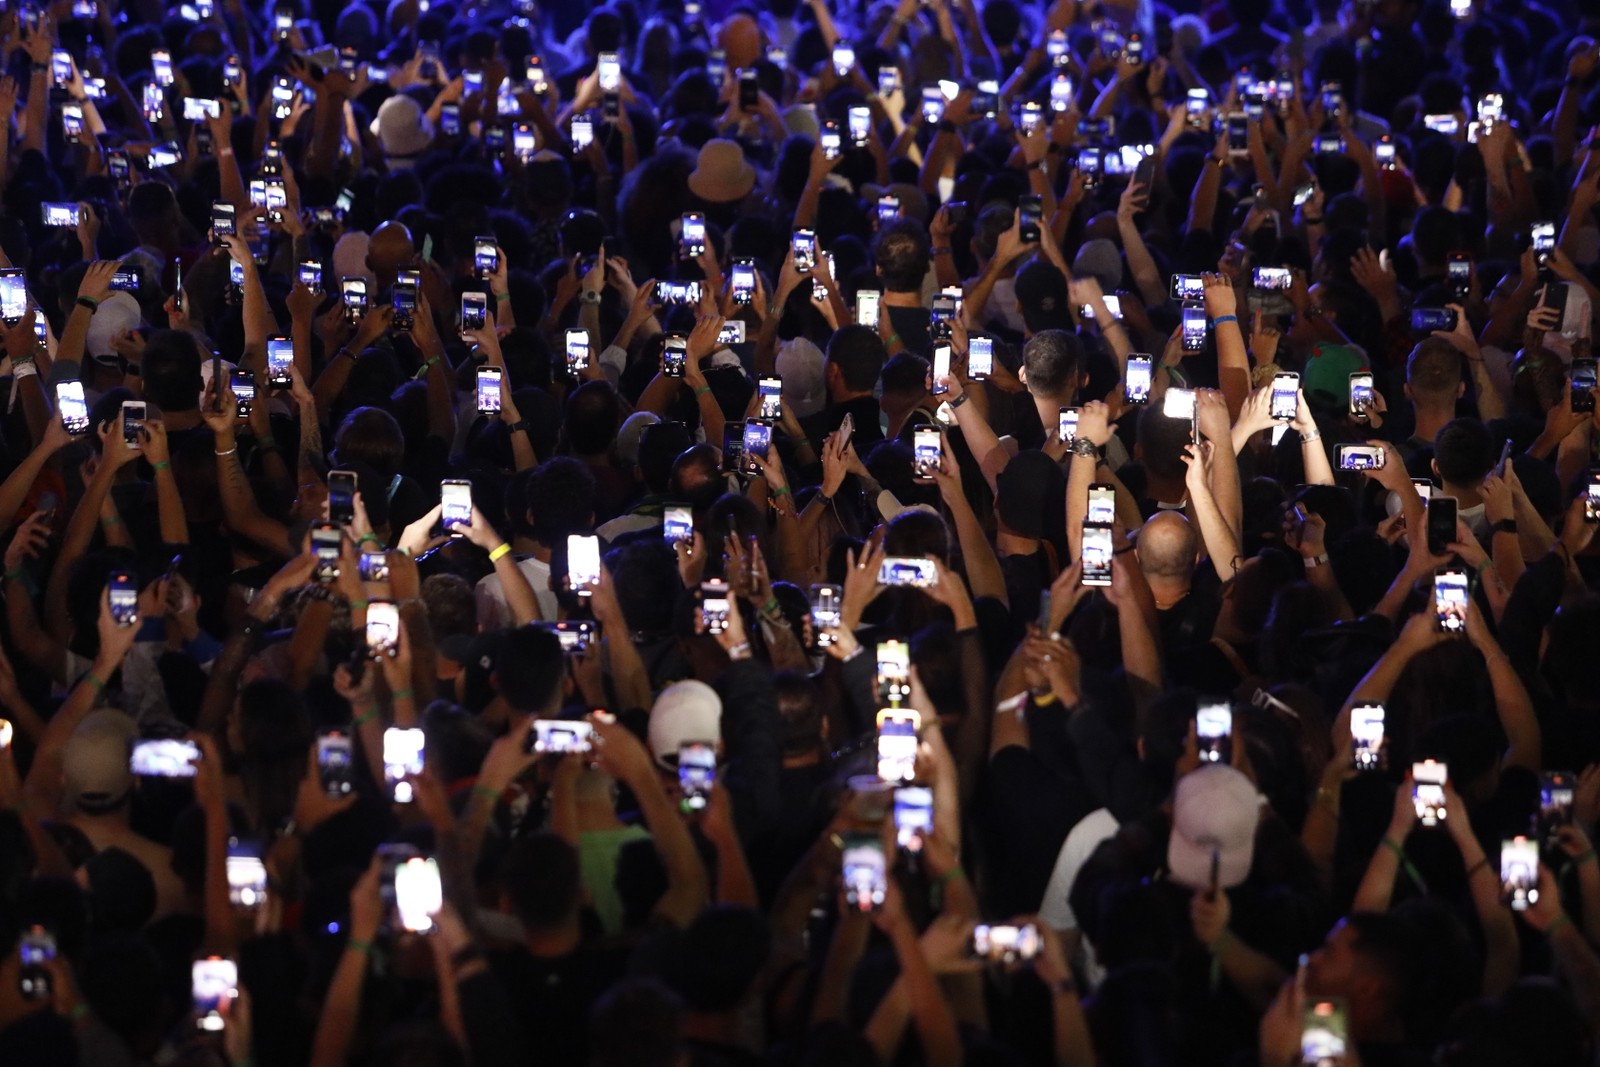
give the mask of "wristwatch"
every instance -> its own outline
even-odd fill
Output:
[[[580,302],[585,305],[598,305],[601,301],[601,293],[597,290],[586,290],[581,291],[580,298]]]
[[[949,407],[953,410],[957,409],[970,400],[970,394],[963,392],[955,398],[947,402]]]
[[[1515,519],[1502,519],[1491,524],[1490,528],[1491,532],[1491,536],[1503,533],[1507,533],[1515,536],[1518,532],[1518,527]]]
[[[1092,440],[1085,437],[1075,437],[1069,448],[1069,452],[1075,456],[1089,458],[1098,458],[1099,450]]]

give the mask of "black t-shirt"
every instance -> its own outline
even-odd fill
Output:
[[[602,993],[625,975],[627,953],[621,950],[584,947],[564,957],[540,959],[519,948],[489,953],[490,966],[504,986],[510,1003],[514,1005],[529,1048],[539,1048],[543,1063],[587,1063],[587,1019],[590,1008]]]
[[[931,311],[925,308],[885,305],[883,309],[888,315],[893,330],[908,351],[925,359],[932,360]]]
[[[834,771],[832,764],[825,761],[817,764],[783,769],[779,776],[781,804],[775,825],[748,843],[748,860],[762,900],[769,903],[794,867],[815,842],[830,818],[827,795]]]
[[[993,865],[991,888],[996,915],[1028,914],[1037,911],[1061,847],[1072,827],[1100,805],[1085,784],[1074,774],[1056,773],[1029,748],[1014,744],[996,752],[990,761],[986,778],[986,812]],[[1062,710],[1058,704],[1038,711],[1040,719]]]

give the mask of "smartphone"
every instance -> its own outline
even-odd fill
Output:
[[[24,271],[20,268],[0,268],[0,316],[7,325],[17,325],[27,313],[27,292]]]
[[[398,609],[394,602],[385,600],[371,600],[368,605],[365,632],[366,643],[369,654],[374,658],[395,656],[400,635]]]
[[[231,388],[235,398],[237,415],[242,418],[248,418],[252,413],[256,395],[256,381],[249,371],[235,368],[230,377]]]
[[[1035,194],[1026,194],[1019,198],[1018,214],[1019,220],[1019,239],[1024,245],[1040,243],[1041,238],[1041,225],[1043,214],[1042,198]]]
[[[268,382],[270,387],[276,389],[288,389],[293,385],[289,370],[293,363],[293,343],[289,337],[269,337],[267,346],[268,368]]]
[[[679,378],[684,377],[687,354],[687,339],[681,335],[670,335],[664,340],[663,357],[663,373],[666,377]]]
[[[602,93],[614,96],[620,92],[621,82],[621,68],[617,52],[602,52],[598,54],[597,64],[598,84]]]
[[[1347,1007],[1344,1000],[1337,998],[1311,998],[1306,1002],[1302,1019],[1302,1026],[1300,1063],[1317,1067],[1341,1067],[1346,1061],[1348,1041]]]
[[[889,640],[876,643],[877,689],[880,701],[886,704],[898,705],[910,698],[910,662],[909,644],[900,640]],[[887,709],[879,712],[880,738],[885,714],[894,709]]]
[[[1341,444],[1336,447],[1336,465],[1339,470],[1348,471],[1360,471],[1382,469],[1385,464],[1385,452],[1381,447],[1362,444]]]
[[[1448,496],[1436,495],[1431,497],[1427,503],[1427,527],[1428,549],[1434,555],[1441,556],[1448,554],[1448,545],[1456,541],[1457,529],[1457,500]]]
[[[77,203],[48,202],[41,204],[41,220],[44,227],[57,228],[76,228],[80,222],[80,212]]]
[[[525,747],[531,753],[551,754],[588,753],[593,749],[593,726],[586,720],[535,719],[531,721]]]
[[[876,330],[879,326],[881,292],[877,290],[861,290],[856,293],[855,304],[855,319],[857,324]]]
[[[340,527],[330,522],[317,524],[312,528],[311,537],[312,549],[317,561],[314,574],[318,582],[328,584],[338,579],[340,572],[340,558],[343,540],[343,535]]]
[[[460,479],[444,479],[440,484],[443,530],[452,536],[462,536],[472,520],[472,486],[470,480]]]
[[[1458,319],[1455,311],[1449,308],[1416,308],[1411,311],[1410,326],[1413,332],[1452,331],[1456,328]]]
[[[948,392],[948,386],[943,383],[943,379],[950,376],[953,351],[952,344],[942,342],[934,344],[933,349],[932,372],[932,384],[931,393],[936,396],[942,395]]]
[[[1469,605],[1467,576],[1465,571],[1456,568],[1444,567],[1435,572],[1434,585],[1434,605],[1439,628],[1446,633],[1464,633],[1467,613],[1470,609]]]
[[[389,727],[384,732],[382,749],[385,781],[389,788],[393,801],[397,803],[410,803],[415,799],[412,783],[404,780],[407,775],[421,774],[424,768],[425,744],[424,731],[420,728]]]
[[[685,213],[680,220],[679,255],[681,259],[691,260],[703,254],[706,248],[706,233],[704,216],[699,213]]]
[[[1170,286],[1170,298],[1179,304],[1204,301],[1204,284],[1200,275],[1192,275],[1174,274]],[[1204,314],[1202,309],[1201,315],[1202,337],[1204,324]]]
[[[231,849],[225,860],[226,875],[228,883],[230,903],[236,907],[255,908],[265,903],[268,886],[267,872],[261,856],[257,854],[237,852]]]
[[[53,934],[44,926],[35,925],[24,930],[19,941],[19,991],[23,1001],[34,1002],[49,1000],[53,995],[51,972],[43,965],[56,959],[57,947]]]
[[[916,760],[921,722],[920,713],[912,709],[898,708],[883,708],[877,714],[877,774],[882,781],[891,783],[912,782],[916,775]],[[882,654],[880,650],[880,680],[882,676]],[[905,685],[909,685],[908,665]]]
[[[812,586],[809,593],[811,622],[817,648],[825,648],[834,643],[834,637],[827,631],[840,625],[842,620],[842,586],[834,584],[818,584]]]
[[[56,388],[57,407],[61,417],[63,427],[68,433],[76,435],[86,432],[89,426],[89,416],[85,393],[82,382],[78,380],[68,380],[57,383]]]
[[[940,429],[935,426],[919,426],[914,430],[913,465],[915,480],[922,482],[932,482],[936,473],[940,470],[942,457],[942,443]]]
[[[1088,506],[1085,521],[1093,525],[1110,527],[1115,519],[1115,486],[1109,483],[1091,483],[1088,492]]]
[[[882,841],[874,834],[850,833],[842,836],[842,877],[846,908],[867,914],[881,908],[886,898],[887,888],[887,871]]]
[[[1082,565],[1080,581],[1083,587],[1109,587],[1112,583],[1112,563],[1113,557],[1112,528],[1108,525],[1092,524],[1086,521],[1082,529]]]
[[[144,401],[123,401],[120,412],[122,436],[126,448],[138,449],[142,442],[147,406]]]
[[[692,541],[694,533],[693,511],[688,505],[665,505],[663,516],[663,538],[669,544],[686,543]]]
[[[872,120],[870,108],[866,106],[855,105],[850,107],[847,114],[847,120],[848,131],[852,144],[858,147],[866,145],[870,138],[872,127]]]
[[[776,423],[781,416],[781,398],[782,382],[780,378],[760,378],[758,386],[760,401],[758,419],[769,424]]]
[[[200,750],[194,742],[178,739],[167,738],[136,741],[131,751],[129,763],[130,770],[135,776],[174,778],[195,777],[196,765],[200,757]]]
[[[83,106],[75,101],[62,104],[61,118],[63,138],[68,143],[81,143],[84,128]],[[128,177],[127,158],[125,154],[115,155],[108,153],[108,165],[113,177],[119,182],[126,182]]]
[[[906,586],[914,588],[927,588],[933,586],[938,580],[937,568],[931,559],[911,557],[894,557],[885,557],[880,565],[878,581],[881,585],[896,586]]]
[[[1379,703],[1356,704],[1352,709],[1350,730],[1352,737],[1352,766],[1358,771],[1379,770],[1383,764],[1385,733],[1385,707]]]
[[[568,374],[574,377],[589,367],[589,336],[586,329],[567,329],[565,336],[566,362]]]
[[[1537,820],[1539,838],[1546,843],[1554,843],[1558,829],[1573,822],[1573,805],[1575,797],[1575,776],[1569,772],[1547,771],[1541,775],[1540,809]]]
[[[442,882],[437,861],[433,857],[410,856],[395,867],[393,875],[393,889],[396,917],[400,927],[406,931],[416,933],[428,933],[434,929],[434,917],[443,906]]]
[[[139,621],[139,583],[129,571],[112,571],[110,578],[110,617],[119,625],[136,625]]]
[[[1148,355],[1133,354],[1128,357],[1124,380],[1124,402],[1130,404],[1143,405],[1149,401],[1152,384],[1153,359]]]
[[[743,424],[735,421],[729,421],[724,424],[723,453],[723,473],[741,473],[744,464],[743,449]]]
[[[993,339],[987,336],[971,335],[968,342],[968,374],[973,380],[980,381],[988,379],[993,374]]]
[[[191,968],[191,991],[197,1027],[205,1032],[219,1032],[223,1030],[234,999],[237,995],[238,977],[237,964],[231,959],[214,956],[195,961]]]
[[[601,567],[598,538],[592,535],[569,534],[567,538],[568,568],[569,585],[573,592],[582,597],[590,596],[600,581]]]
[[[470,333],[486,329],[488,324],[488,294],[478,291],[467,291],[461,295],[460,312],[461,325],[460,331],[463,341],[470,341]]]
[[[1451,252],[1447,261],[1447,280],[1452,289],[1452,294],[1458,302],[1466,300],[1470,294],[1472,262],[1469,256],[1463,252]]]
[[[404,270],[399,272],[392,290],[391,301],[394,312],[392,322],[396,330],[409,331],[412,327],[417,304],[417,298],[420,282],[420,273],[414,270]]]
[[[726,630],[728,624],[730,607],[730,594],[728,584],[722,580],[709,579],[702,582],[699,589],[699,601],[697,619],[700,632],[710,635],[720,634]]]
[[[1595,358],[1574,358],[1571,362],[1570,381],[1571,407],[1574,412],[1593,413],[1595,406],[1594,391],[1600,379],[1597,375],[1597,364]]]
[[[1590,522],[1600,521],[1600,468],[1590,468],[1585,493],[1585,519]]]
[[[933,801],[931,789],[917,786],[901,786],[895,789],[893,817],[896,834],[897,846],[908,853],[917,854],[922,852],[927,836],[933,832]]]
[[[1200,761],[1226,764],[1231,762],[1232,709],[1227,702],[1206,702],[1199,705],[1196,717],[1196,733]]]
[[[1280,372],[1274,375],[1272,388],[1270,413],[1274,420],[1282,422],[1292,421],[1297,416],[1298,406],[1299,374],[1291,372]]]
[[[1550,256],[1555,248],[1555,238],[1556,230],[1553,222],[1545,221],[1533,223],[1530,232],[1533,251],[1535,252],[1537,266],[1542,270],[1548,267]]]
[[[502,371],[499,367],[482,366],[476,371],[476,387],[477,409],[480,414],[493,415],[500,413],[501,405]]]
[[[738,306],[748,306],[753,302],[756,284],[756,274],[754,261],[746,258],[733,260],[731,277],[731,293],[734,304]]]
[[[1375,400],[1374,378],[1371,372],[1362,371],[1349,374],[1349,413],[1352,417],[1363,421],[1367,419],[1367,412],[1373,408]]]
[[[329,731],[319,735],[317,743],[317,764],[320,785],[327,796],[335,798],[346,796],[353,791],[352,771],[353,751],[351,736],[340,731]]]
[[[1252,288],[1267,291],[1286,291],[1292,286],[1292,274],[1288,268],[1278,267],[1254,267],[1252,271]]]
[[[368,311],[368,295],[366,279],[359,277],[342,277],[340,281],[341,298],[345,306],[345,321],[350,324],[358,322]]]
[[[1539,900],[1538,882],[1539,846],[1536,839],[1519,836],[1502,840],[1500,859],[1501,893],[1502,901],[1515,911],[1523,911]]]
[[[743,440],[743,453],[745,460],[743,473],[753,476],[760,476],[762,469],[756,462],[757,457],[764,461],[771,446],[772,427],[766,423],[752,419],[744,423]]]
[[[1188,352],[1198,352],[1204,348],[1207,334],[1207,315],[1203,307],[1186,306],[1181,310],[1182,350]]]
[[[1169,418],[1184,420],[1194,420],[1196,412],[1196,395],[1193,390],[1173,388],[1169,388],[1163,398],[1163,415]]]
[[[1036,925],[994,925],[981,923],[974,926],[967,947],[967,958],[998,966],[1007,966],[1032,960],[1038,955],[1043,943]]]
[[[714,744],[692,741],[680,744],[678,755],[678,775],[681,799],[680,808],[685,814],[705,810],[716,779],[716,752]]]
[[[1076,438],[1080,409],[1073,407],[1063,407],[1059,409],[1058,428],[1058,437],[1061,442],[1071,444]]]
[[[816,240],[814,231],[807,229],[794,231],[792,241],[793,259],[796,271],[807,274],[815,268]]]
[[[831,120],[823,122],[820,130],[819,139],[826,160],[838,160],[842,155],[842,139],[837,123]]]
[[[327,481],[329,521],[336,526],[346,526],[354,521],[354,499],[358,486],[357,476],[354,472],[343,470],[333,470],[329,472]]]

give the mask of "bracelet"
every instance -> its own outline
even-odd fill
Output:
[[[114,527],[118,525],[122,525],[123,521],[119,514],[114,514],[101,518],[100,523],[107,527]]]
[[[428,359],[423,363],[422,368],[425,371],[442,362],[442,357],[437,355]]]
[[[158,472],[164,470],[169,470],[171,467],[171,462],[167,460],[163,460],[152,463],[152,469]]]
[[[509,301],[511,298],[509,293],[503,293],[501,294],[495,294],[496,303]]]
[[[759,610],[759,614],[767,616],[775,616],[779,614],[781,610],[780,603],[775,595],[769,595],[769,597]]]
[[[1574,865],[1578,865],[1597,858],[1597,851],[1594,847],[1590,847],[1587,851],[1573,858],[1570,862]]]
[[[227,158],[235,156],[235,150],[231,147],[223,147],[217,151],[217,155],[222,158]]]
[[[374,533],[369,531],[357,539],[358,546],[363,545],[369,542],[381,542],[378,536]]]
[[[781,485],[774,489],[771,495],[774,501],[788,495],[792,495],[790,488],[786,485]]]
[[[892,333],[885,340],[885,345],[886,349],[892,348],[898,345],[904,345],[898,333]]]
[[[946,402],[952,411],[957,409],[970,400],[970,394],[963,392],[955,398]]]
[[[91,671],[83,674],[83,679],[93,686],[98,693],[103,693],[106,688],[106,683],[100,679]]]
[[[370,956],[373,948],[372,942],[362,939],[352,938],[347,941],[346,949]]]
[[[1210,953],[1215,956],[1221,953],[1234,939],[1230,929],[1224,928],[1220,933],[1216,940],[1209,946]]]
[[[1391,838],[1386,835],[1381,840],[1381,844],[1389,849],[1399,858],[1404,862],[1406,858],[1402,845],[1396,842]]]
[[[1468,881],[1479,871],[1488,868],[1489,861],[1486,855],[1466,871],[1465,877]]]
[[[711,391],[710,385],[703,385],[694,389],[694,397],[697,399],[702,396]]]
[[[479,797],[483,797],[492,801],[498,803],[501,795],[501,791],[485,785],[479,784],[474,784],[469,791],[469,795]]]
[[[742,641],[732,646],[728,651],[728,655],[731,660],[741,659],[750,654],[751,650],[751,644],[747,641]]]
[[[395,690],[391,692],[390,696],[393,701],[414,699],[415,695],[413,688],[403,688],[405,689]]]
[[[1320,430],[1314,429],[1308,432],[1302,432],[1301,437],[1302,444],[1314,442],[1321,438]]]
[[[269,450],[278,448],[274,437],[270,434],[264,434],[257,437],[256,442],[257,448],[263,450]]]
[[[1222,324],[1231,322],[1237,324],[1239,320],[1236,315],[1229,314],[1217,317],[1213,320],[1213,327],[1222,325]]]
[[[1556,930],[1563,925],[1571,925],[1572,921],[1569,915],[1564,912],[1557,915],[1548,925],[1545,930],[1546,935],[1549,936]]]
[[[89,1015],[91,1010],[88,1004],[83,1002],[79,1002],[72,1007],[67,1013],[67,1017],[69,1021],[76,1023]]]
[[[238,450],[237,446],[226,450],[214,450],[214,454],[218,457],[222,457],[236,454]]]
[[[1503,533],[1511,534],[1515,536],[1519,530],[1516,519],[1502,519],[1491,524],[1491,536]]]
[[[930,254],[935,257],[946,255],[951,255],[952,251],[950,247],[946,246],[944,247],[937,247],[930,249]]]
[[[357,599],[349,601],[349,606],[352,612],[358,610],[365,610],[369,608],[371,602],[367,599]]]
[[[92,312],[97,312],[99,305],[99,301],[86,296],[79,296],[75,302],[77,306],[84,307]]]
[[[512,549],[509,543],[502,543],[494,549],[489,552],[489,559],[491,563],[495,563],[511,553]]]
[[[957,878],[965,878],[965,873],[961,866],[957,864],[944,874],[938,878],[934,884],[941,887],[947,884]]]
[[[353,724],[358,727],[374,720],[378,715],[380,710],[377,705],[372,705],[364,714],[356,716],[353,721]]]
[[[1130,543],[1114,550],[1112,555],[1122,555],[1136,550],[1137,544],[1129,542]]]
[[[5,580],[21,582],[26,578],[26,572],[25,568],[20,567],[14,570],[9,570],[5,571],[3,576]]]
[[[1320,216],[1314,218],[1307,216],[1302,216],[1302,221],[1305,225],[1312,226],[1322,225],[1324,222],[1324,218]]]

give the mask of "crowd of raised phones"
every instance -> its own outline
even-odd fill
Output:
[[[876,0],[389,1],[11,0],[0,15],[0,345],[0,1063],[45,1067],[356,1065],[675,1067],[1056,1064],[1062,1067],[1583,1067],[1600,1038],[1600,595],[1600,390],[1592,341],[1600,288],[1600,7],[1560,0]]]

